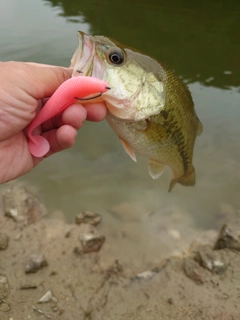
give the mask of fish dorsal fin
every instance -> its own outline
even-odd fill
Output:
[[[151,159],[149,159],[148,168],[150,176],[154,179],[157,179],[163,174],[165,165],[162,164],[155,161]]]
[[[121,143],[126,153],[130,156],[133,161],[137,162],[136,156],[134,151],[132,147],[123,139],[119,137]]]

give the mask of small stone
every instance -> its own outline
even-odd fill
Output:
[[[57,300],[53,295],[51,291],[50,290],[46,292],[38,301],[38,303],[46,303],[51,301],[56,302],[57,302]]]
[[[65,234],[65,238],[69,238],[71,234],[70,230],[68,230]]]
[[[48,314],[44,312],[40,309],[36,307],[33,305],[32,308],[35,312],[39,314],[44,316],[45,318],[50,319],[54,318],[56,317],[50,314]]]
[[[105,237],[104,235],[100,235],[93,233],[85,233],[80,236],[80,240],[82,244],[84,254],[85,253],[94,252],[98,252],[101,248],[103,244],[105,241]]]
[[[0,250],[4,250],[7,249],[8,245],[8,243],[9,239],[7,234],[3,232],[0,232]]]
[[[157,267],[154,268],[150,270],[147,270],[137,274],[137,275],[131,278],[131,281],[139,280],[143,280],[147,281],[152,279],[158,272],[159,274],[159,268]]]
[[[16,185],[12,188],[7,190],[3,195],[3,208],[5,216],[7,216],[13,219],[17,222],[21,222],[26,225],[33,223],[43,217],[47,212],[46,207],[35,197],[31,194],[23,187],[19,185]]]
[[[4,302],[3,301],[0,305],[0,311],[3,312],[7,312],[11,310],[10,306],[8,306],[10,305]]]
[[[3,299],[7,298],[10,293],[10,289],[7,277],[4,275],[0,275],[0,300],[4,300]]]
[[[220,232],[217,240],[215,244],[214,249],[217,250],[226,248],[233,249],[239,251],[240,251],[240,242],[238,237],[234,236],[232,231],[225,223],[222,228]]]
[[[19,241],[21,239],[22,235],[22,233],[21,233],[17,234],[17,235],[14,239],[15,241]]]
[[[146,270],[148,271],[145,271],[141,273],[137,274],[137,277],[136,275],[135,279],[146,280],[150,280],[156,273],[150,270]]]
[[[119,274],[123,273],[123,271],[124,269],[122,264],[116,259],[112,265],[110,265],[110,266],[107,270],[108,273],[111,274]]]
[[[95,226],[96,226],[101,223],[101,218],[100,214],[90,211],[85,211],[79,214],[75,217],[75,222],[78,226],[79,225],[83,223],[88,224]]]
[[[198,259],[201,266],[213,272],[218,274],[222,273],[227,269],[227,265],[223,262],[222,263],[220,255],[217,251],[213,251],[211,247],[208,245],[204,245],[199,248],[197,253],[198,253],[197,259]]]
[[[221,274],[225,272],[227,268],[227,266],[224,262],[216,260],[213,263],[213,272],[217,274]]]
[[[84,252],[83,253],[83,249],[77,246],[75,248],[74,246],[73,253],[78,256],[82,256]]]
[[[104,235],[86,234],[81,237],[81,242],[83,247],[83,251],[84,253],[93,252],[98,252],[101,248],[103,244],[105,241],[105,237]]]
[[[27,264],[25,268],[25,273],[34,273],[38,271],[40,269],[48,265],[48,263],[44,255],[42,254],[35,254],[31,256],[30,259]]]
[[[37,287],[37,285],[33,283],[27,283],[20,285],[20,290],[27,290],[36,289]]]
[[[209,279],[209,277],[211,274],[211,272],[204,268],[200,266],[198,262],[193,259],[189,257],[190,258],[186,258],[184,262],[184,270],[186,275],[197,284],[201,284],[205,282]]]

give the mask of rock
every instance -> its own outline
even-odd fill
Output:
[[[230,228],[225,223],[222,228],[220,232],[217,240],[214,246],[214,249],[217,250],[226,248],[233,249],[239,251],[240,251],[240,245],[239,236],[237,235],[235,236]]]
[[[3,301],[0,305],[0,311],[3,312],[7,312],[11,310],[10,306],[8,306],[10,305],[4,302]]]
[[[40,203],[38,199],[32,195],[23,187],[16,185],[12,188],[7,190],[3,195],[3,206],[4,214],[9,217],[13,218],[17,222],[21,222],[26,225],[33,223],[43,217],[47,212],[45,206],[41,203]]]
[[[86,223],[91,225],[96,226],[101,223],[101,216],[97,213],[90,211],[85,211],[79,214],[75,217],[75,222],[78,226],[79,225],[83,223]]]
[[[77,256],[82,256],[84,253],[82,247],[80,247],[76,246],[75,248],[74,246],[73,253]]]
[[[168,298],[167,301],[169,305],[173,305],[174,304],[174,300],[172,298]]]
[[[101,248],[103,244],[105,241],[105,236],[98,233],[96,229],[92,226],[88,224],[84,224],[80,225],[80,235],[79,239],[80,239],[82,245],[82,249],[83,253],[96,252],[98,252]]]
[[[103,244],[105,241],[105,236],[103,235],[89,233],[85,233],[80,236],[80,240],[82,244],[84,254],[85,253],[94,252],[98,252],[101,248]]]
[[[156,272],[155,272],[151,270],[147,270],[145,271],[140,273],[135,276],[137,277],[134,277],[134,281],[135,279],[142,280],[148,280],[152,279],[153,276],[156,275]]]
[[[51,301],[56,302],[57,302],[56,296],[55,298],[50,290],[46,292],[38,301],[38,303],[46,303]]]
[[[41,315],[45,316],[43,317],[48,319],[55,318],[55,316],[48,314],[44,312],[40,309],[36,307],[33,305],[32,308],[34,311],[40,315]]]
[[[223,262],[219,260],[215,260],[213,263],[213,267],[212,271],[217,274],[221,274],[225,272],[227,268],[227,265]]]
[[[0,300],[5,300],[3,299],[7,298],[10,293],[10,289],[7,277],[4,275],[0,275]]]
[[[37,284],[33,283],[25,283],[20,285],[20,290],[26,290],[37,289],[38,285],[37,287]]]
[[[65,238],[69,238],[71,234],[71,231],[69,229],[65,234]]]
[[[38,271],[40,269],[48,265],[48,263],[44,255],[42,254],[35,254],[31,256],[30,259],[27,264],[25,268],[25,273],[34,273]]]
[[[211,275],[211,272],[204,268],[199,265],[199,263],[192,258],[190,257],[189,257],[185,259],[184,264],[184,270],[186,275],[197,284],[202,284],[208,280]]]
[[[118,274],[116,275],[122,274],[124,269],[122,264],[117,260],[115,260],[113,264],[110,265],[106,271],[107,273],[112,274]]]
[[[9,239],[7,234],[3,232],[0,232],[0,250],[4,250],[7,249],[8,245],[8,243]]]
[[[197,253],[198,255],[197,259],[198,259],[201,266],[205,268],[214,273],[220,274],[224,272],[227,268],[227,266],[221,259],[219,252],[213,251],[211,247],[208,245],[204,245],[199,248]]]

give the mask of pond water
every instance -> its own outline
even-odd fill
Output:
[[[75,214],[87,209],[98,211],[103,215],[105,224],[113,230],[123,228],[131,221],[138,221],[134,226],[136,234],[135,244],[141,235],[141,243],[146,245],[147,239],[157,231],[149,221],[153,213],[164,218],[168,213],[177,212],[190,216],[196,229],[219,228],[218,217],[223,210],[238,215],[240,208],[240,199],[238,195],[240,188],[240,151],[239,147],[240,127],[240,70],[239,66],[240,46],[239,36],[240,24],[240,2],[232,0],[228,2],[212,0],[197,2],[171,0],[167,1],[105,0],[100,1],[88,0],[79,1],[75,0],[0,0],[0,59],[4,61],[9,60],[32,61],[50,64],[68,66],[77,45],[77,29],[92,34],[103,34],[131,46],[139,49],[167,64],[189,87],[192,93],[197,113],[204,127],[203,134],[197,138],[194,153],[194,164],[197,174],[196,187],[188,188],[177,185],[170,194],[167,191],[171,177],[170,171],[165,172],[161,179],[154,181],[149,177],[146,159],[140,158],[136,164],[123,151],[117,138],[105,122],[97,123],[86,123],[79,133],[76,145],[72,149],[47,159],[33,171],[18,180],[32,186],[51,212],[58,210],[63,211],[68,221],[72,221]],[[172,228],[177,228],[176,221],[172,220]],[[4,190],[7,185],[3,185],[0,190]],[[124,214],[124,219],[118,218]]]

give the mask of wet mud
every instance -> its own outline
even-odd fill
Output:
[[[240,223],[236,217],[220,228],[219,232],[196,233],[196,239],[189,244],[187,240],[184,246],[177,253],[149,261],[145,260],[140,263],[130,259],[129,263],[119,257],[114,245],[114,238],[103,233],[104,217],[96,213],[89,211],[79,213],[71,225],[62,219],[47,215],[47,208],[23,187],[15,186],[2,194],[3,198],[0,215],[0,320],[48,319],[71,320],[166,320],[221,319],[225,320],[240,319],[240,307],[239,303],[240,291]],[[179,242],[179,235],[176,228],[172,233],[175,243]],[[118,245],[126,246],[127,231]]]

